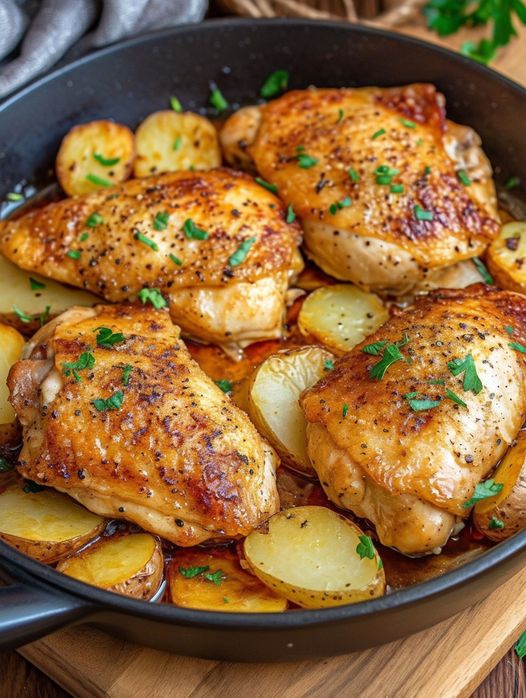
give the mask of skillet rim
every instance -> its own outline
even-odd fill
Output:
[[[0,540],[0,565],[6,560],[17,568],[51,587],[88,602],[91,611],[116,611],[144,617],[159,622],[215,628],[270,630],[322,625],[408,609],[418,604],[470,584],[488,572],[526,552],[526,530],[498,544],[477,558],[437,577],[395,591],[385,596],[357,603],[321,609],[304,609],[281,613],[249,613],[187,609],[170,604],[153,604],[100,589],[66,576],[18,551]],[[169,37],[176,39],[178,35],[213,31],[217,28],[293,25],[299,27],[343,30],[352,35],[382,36],[408,47],[417,46],[433,53],[438,53],[451,63],[451,70],[458,63],[471,72],[477,73],[517,93],[526,106],[526,89],[511,79],[450,49],[410,36],[378,28],[335,21],[279,18],[265,19],[220,18],[173,27],[140,35],[93,52],[44,75],[0,102],[0,116],[13,105],[54,80],[73,74],[77,68],[118,53],[122,50]]]

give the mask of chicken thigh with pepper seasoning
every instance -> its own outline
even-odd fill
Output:
[[[442,547],[460,522],[469,514],[476,485],[490,472],[514,440],[526,418],[526,360],[523,351],[526,338],[526,297],[479,284],[460,290],[444,290],[419,299],[413,307],[397,315],[336,363],[334,370],[302,395],[301,403],[308,422],[308,450],[313,465],[331,501],[374,523],[381,542],[408,554],[424,554]]]
[[[236,538],[247,534],[280,508],[275,479],[277,456],[257,432],[249,420],[193,361],[166,311],[129,305],[70,309],[42,328],[26,346],[22,359],[12,367],[8,380],[12,403],[24,429],[24,444],[19,460],[19,473],[37,483],[67,493],[96,514],[128,520],[181,546],[190,546],[211,539]]]
[[[379,293],[406,294],[432,270],[480,255],[499,231],[495,190],[490,163],[481,149],[479,136],[470,128],[445,120],[445,98],[431,85],[417,84],[394,88],[314,89],[290,92],[264,106],[245,108],[226,122],[221,136],[227,159],[256,169],[265,180],[277,187],[282,200],[293,207],[304,229],[306,253],[329,275]],[[242,118],[245,111],[251,118]]]
[[[168,301],[172,318],[187,336],[222,345],[243,346],[259,340],[281,337],[287,288],[303,264],[297,249],[302,236],[298,223],[286,221],[286,212],[279,199],[247,175],[223,168],[204,172],[179,172],[126,182],[116,187],[50,204],[13,220],[0,222],[0,251],[20,267],[88,290],[114,303],[135,299],[144,287],[159,289]]]

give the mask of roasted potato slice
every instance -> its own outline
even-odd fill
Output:
[[[106,525],[105,520],[83,508],[67,496],[50,490],[42,489],[33,483],[22,483],[17,481],[5,487],[0,494],[0,538],[27,555],[45,563],[51,563],[81,548],[100,534]]]
[[[61,561],[57,566],[57,570],[76,579],[109,591],[149,601],[156,593],[163,579],[164,560],[159,540],[148,533],[126,533],[101,539],[80,552]]]
[[[365,292],[350,284],[335,284],[317,289],[308,296],[303,304],[298,317],[298,327],[303,334],[314,339],[339,355],[348,351],[378,329],[388,318],[388,310],[378,296]]]
[[[11,367],[20,357],[25,342],[24,338],[17,330],[7,325],[0,323],[0,425],[8,425],[15,421],[15,413],[11,405],[8,400],[9,395],[9,391],[6,384],[7,376]]]
[[[334,364],[334,355],[319,346],[307,346],[302,348],[284,351],[270,356],[256,369],[251,379],[248,394],[248,413],[261,434],[266,437],[285,463],[297,470],[311,476],[317,475],[307,454],[306,420],[299,404],[299,398],[302,391],[314,384],[331,370]]]
[[[476,527],[490,539],[496,541],[501,541],[526,528],[526,432],[522,431],[518,436],[515,444],[511,446],[492,477],[494,483],[503,485],[501,491],[493,496],[477,502],[473,511],[473,521]]]
[[[325,507],[303,506],[282,511],[268,519],[268,531],[254,531],[245,539],[243,549],[246,560],[253,572],[267,585],[293,602],[305,608],[319,608],[353,603],[383,595],[385,588],[385,578],[383,566],[370,538],[348,519]]]
[[[136,132],[137,156],[134,165],[134,173],[136,177],[146,177],[154,174],[191,169],[202,170],[218,167],[221,163],[221,156],[216,129],[208,119],[192,112],[178,113],[171,111],[160,111],[150,115],[141,123]]]
[[[238,110],[226,120],[220,132],[220,141],[223,153],[225,159],[232,167],[254,173],[256,172],[256,168],[248,149],[255,137],[261,121],[261,108],[257,106],[247,106]]]
[[[526,294],[526,221],[521,222],[510,222],[503,226],[499,235],[491,244],[488,249],[486,259],[489,271],[497,284],[504,289]]]
[[[8,323],[27,336],[34,333],[40,326],[40,316],[45,320],[49,317],[57,315],[73,305],[91,306],[101,301],[96,296],[81,290],[68,287],[56,282],[22,270],[0,255],[0,321]]]
[[[172,601],[179,606],[207,610],[235,612],[281,612],[287,608],[287,600],[273,592],[256,577],[242,569],[237,554],[227,548],[207,549],[192,548],[194,549],[179,550],[168,567],[168,580]]]
[[[56,172],[57,178],[64,191],[70,196],[81,195],[125,181],[131,175],[135,151],[135,141],[133,133],[128,127],[108,120],[97,120],[73,127],[63,139],[56,158]]]

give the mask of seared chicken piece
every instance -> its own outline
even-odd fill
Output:
[[[517,435],[526,417],[526,360],[524,354],[509,343],[526,344],[526,297],[478,284],[462,290],[443,290],[418,299],[413,307],[391,318],[385,325],[338,361],[333,371],[300,397],[308,423],[309,455],[328,496],[336,504],[374,522],[381,542],[408,554],[425,554],[441,547],[470,509],[469,501],[481,479],[489,473]]]
[[[203,172],[179,172],[127,182],[112,188],[50,204],[12,221],[0,222],[0,251],[20,267],[88,290],[114,303],[135,299],[143,287],[159,288],[169,302],[172,319],[191,337],[224,345],[244,344],[281,336],[286,293],[289,283],[303,265],[297,250],[302,234],[297,223],[286,224],[284,207],[277,198],[247,175],[224,169]]]
[[[407,293],[425,276],[427,270],[449,265],[479,255],[497,234],[499,228],[494,184],[490,164],[480,147],[480,138],[471,128],[455,124],[445,119],[445,99],[432,85],[417,84],[398,88],[320,89],[290,92],[261,108],[259,127],[252,111],[249,119],[234,116],[226,122],[222,141],[227,158],[242,162],[242,154],[248,151],[256,168],[264,179],[277,186],[282,200],[292,205],[303,226],[306,252],[323,270],[338,279],[352,281],[365,289],[381,293]]]
[[[20,474],[40,484],[65,492],[99,515],[128,520],[178,545],[189,546],[211,539],[227,539],[244,536],[280,508],[274,476],[278,458],[257,432],[249,420],[194,362],[166,312],[131,305],[72,308],[42,328],[27,345],[22,360],[12,367],[8,380],[12,403],[24,428],[24,444],[19,460]]]

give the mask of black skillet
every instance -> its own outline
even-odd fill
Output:
[[[24,179],[41,184],[51,180],[51,167],[62,136],[72,125],[95,118],[113,118],[133,127],[151,111],[167,108],[170,95],[177,95],[187,109],[200,110],[206,106],[210,81],[216,81],[233,107],[254,102],[265,76],[279,67],[290,71],[292,88],[315,86],[397,85],[425,80],[434,83],[446,94],[450,118],[476,127],[502,184],[510,175],[523,175],[526,161],[526,91],[499,75],[456,54],[412,39],[376,30],[326,22],[290,21],[239,21],[225,20],[161,32],[115,46],[65,67],[21,92],[0,106],[0,198]],[[381,644],[429,627],[482,599],[522,567],[526,557],[526,531],[491,549],[473,562],[432,580],[371,601],[342,607],[277,614],[243,614],[199,611],[143,602],[108,593],[68,578],[0,543],[0,576],[8,585],[0,589],[0,648],[18,646],[74,622],[92,622],[120,637],[176,653],[229,660],[287,660],[342,653]]]

